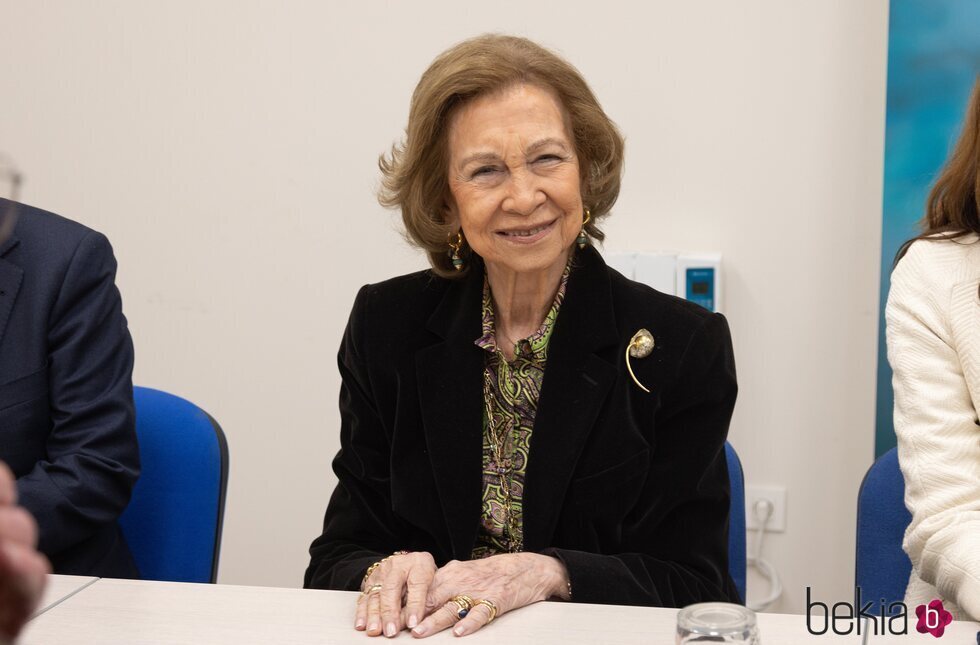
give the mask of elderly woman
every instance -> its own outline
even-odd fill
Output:
[[[307,587],[360,590],[354,628],[391,637],[407,627],[417,637],[452,627],[456,635],[472,633],[507,611],[545,599],[680,607],[697,601],[739,599],[727,570],[728,479],[723,447],[737,391],[728,325],[722,316],[631,281],[607,267],[590,242],[604,238],[599,226],[619,195],[624,140],[578,72],[564,60],[524,38],[485,36],[458,44],[435,59],[414,91],[405,142],[380,162],[384,177],[382,204],[400,207],[410,239],[427,251],[432,268],[360,289],[338,354],[341,374],[341,449],[333,463],[339,482],[326,511],[323,534],[312,543]]]

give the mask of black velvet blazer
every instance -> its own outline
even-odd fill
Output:
[[[677,607],[700,601],[738,601],[738,594],[728,574],[727,540],[729,489],[724,444],[737,390],[730,335],[724,316],[629,280],[607,266],[594,248],[577,253],[553,334],[532,437],[523,498],[524,550],[556,556],[567,566],[575,601]],[[478,262],[463,280],[451,281],[421,271],[360,289],[338,355],[341,374],[341,449],[332,464],[339,481],[326,510],[323,533],[311,545],[311,562],[304,578],[306,587],[357,590],[368,565],[397,550],[430,551],[437,564],[468,559],[475,542],[480,518],[484,351],[473,343],[481,334],[482,267]],[[635,374],[652,393],[643,392],[628,375],[624,355],[631,337],[641,327],[651,331],[656,345],[650,356],[631,360]]]

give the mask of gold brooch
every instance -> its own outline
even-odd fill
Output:
[[[648,330],[641,328],[632,337],[626,351],[625,358],[628,370],[635,383],[645,392],[650,393],[650,390],[646,387],[638,380],[633,371],[630,362],[630,358],[643,358],[649,356],[655,345],[654,337]]]

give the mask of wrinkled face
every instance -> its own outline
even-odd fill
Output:
[[[533,85],[521,84],[490,95],[479,97],[461,107],[452,117],[448,134],[449,161],[448,180],[451,195],[448,201],[447,220],[460,226],[470,247],[483,258],[489,269],[509,270],[520,273],[563,269],[572,245],[582,226],[583,210],[579,164],[561,105],[550,92]]]

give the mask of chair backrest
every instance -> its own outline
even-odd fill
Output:
[[[731,503],[729,519],[729,572],[735,583],[744,605],[746,598],[746,531],[744,477],[741,463],[733,447],[726,441],[725,449],[731,488]]]
[[[911,516],[904,504],[904,480],[899,467],[896,448],[893,448],[875,461],[864,477],[858,495],[856,549],[856,586],[860,587],[862,597],[877,604],[882,598],[887,603],[903,600],[910,576],[912,565],[902,546],[905,531],[911,521]]]
[[[148,388],[134,387],[136,422],[142,469],[130,502],[120,519],[121,528],[143,579],[168,581],[213,583],[216,579],[228,472],[228,451],[224,433],[216,421],[197,406],[172,394]]]

